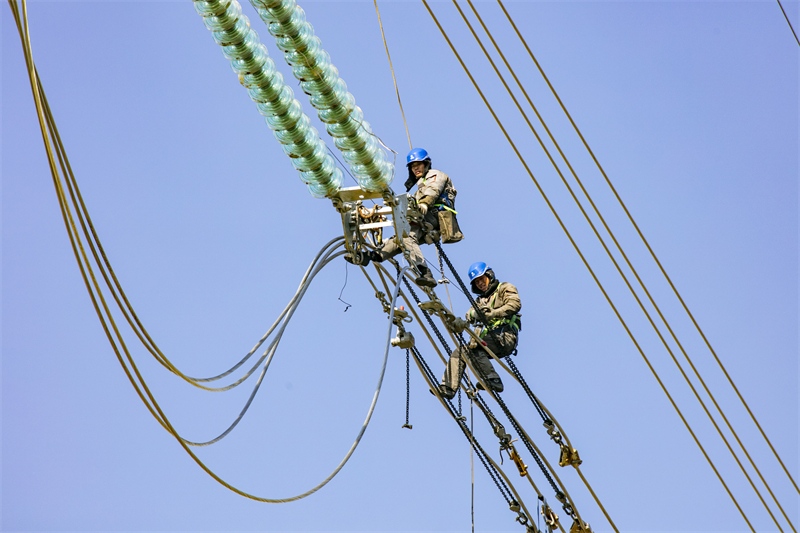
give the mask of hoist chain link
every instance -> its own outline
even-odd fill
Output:
[[[488,460],[488,455],[482,447],[477,441],[464,420],[453,411],[451,400],[446,400],[445,404],[453,417],[475,451],[477,456],[491,478],[508,504],[514,502],[511,491],[494,467]],[[436,379],[430,368],[416,347],[413,347],[411,350],[415,358],[420,364],[431,383],[435,383]]]
[[[409,423],[410,401],[410,351],[407,347],[406,352],[406,395],[405,418],[405,424],[401,427],[411,429],[414,427]]]

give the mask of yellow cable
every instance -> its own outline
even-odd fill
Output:
[[[529,175],[553,214],[598,286],[644,360],[696,443],[751,530],[755,531],[752,525],[741,508],[708,454],[665,386],[621,315],[572,237],[536,178],[493,109],[455,47],[428,4],[427,0],[422,0],[423,3],[462,67],[482,99],[525,169]]]
[[[719,435],[752,488],[780,531],[780,525],[736,453],[679,362],[624,273],[611,253],[603,238],[599,233],[538,134],[481,41],[457,3],[456,7],[523,117],[578,207],[586,219],[598,239],[667,351]],[[522,92],[553,143],[619,251],[655,309],[715,406],[769,492],[791,528],[796,531],[791,521],[725,415],[714,396],[709,389],[650,293],[586,189],[523,86],[500,48],[474,6],[471,0],[466,0]]]
[[[714,358],[718,365],[774,455],[798,493],[800,495],[800,488],[787,468],[729,374],[677,289],[621,198],[575,122],[563,103],[560,97],[553,86],[510,15],[503,4],[502,0],[496,0],[508,19],[512,27],[556,99],[590,155],[628,218],[660,270]]]

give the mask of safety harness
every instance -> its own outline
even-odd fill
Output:
[[[491,331],[495,331],[499,330],[503,331],[510,327],[517,334],[521,329],[521,315],[515,314],[510,317],[499,318],[489,321],[488,326],[489,327],[483,328],[482,327],[478,337],[483,338]],[[488,306],[493,309],[499,292],[505,282],[500,282],[492,295]]]

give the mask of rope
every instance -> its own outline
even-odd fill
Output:
[[[399,89],[388,46],[382,22],[377,0],[374,0],[374,4],[382,39],[386,53],[391,73],[396,95],[404,126],[409,146],[409,149],[413,148],[408,126],[401,99]]]

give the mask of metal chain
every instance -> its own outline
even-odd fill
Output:
[[[479,307],[458,273],[442,249],[439,242],[435,243],[438,249],[440,258],[446,262],[453,276],[459,285],[462,291],[468,299],[472,307],[488,329],[488,321],[484,313]],[[544,422],[549,422],[549,419],[540,405],[538,400],[532,392],[514,363],[512,359],[509,357],[505,359],[515,375],[522,385],[526,393]],[[493,331],[488,330],[494,341],[499,345],[500,343]]]
[[[529,452],[536,462],[544,476],[555,493],[557,498],[563,505],[564,511],[573,518],[576,518],[574,509],[566,500],[563,492],[558,487],[541,459],[534,449],[516,420],[513,416],[505,403],[499,395],[495,395],[496,400]],[[446,262],[456,280],[478,315],[488,328],[488,321],[482,311],[477,305],[463,281],[442,249],[441,244],[437,242],[436,245],[441,258]],[[529,398],[545,422],[550,421],[540,406],[538,400],[527,385],[511,359],[507,358],[509,365],[513,370],[514,374],[520,381]],[[477,394],[480,403],[491,413],[485,401]],[[488,331],[499,345],[499,341],[491,330]],[[459,338],[462,343],[463,339],[459,334]]]
[[[472,447],[480,461],[504,498],[509,505],[514,501],[513,495],[511,491],[494,467],[488,460],[488,455],[472,434],[463,419],[455,413],[450,400],[446,400],[445,404]],[[417,348],[412,346],[411,350],[415,358],[423,369],[428,378],[433,383],[437,382],[435,376]]]
[[[412,426],[409,422],[410,400],[410,353],[409,349],[406,349],[406,393],[405,420],[405,424],[402,426],[403,428],[412,429]]]

